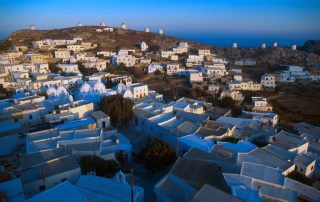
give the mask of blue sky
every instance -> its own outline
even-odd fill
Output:
[[[101,20],[112,26],[119,26],[120,22],[125,22],[129,28],[138,29],[142,30],[144,27],[148,27],[152,30],[156,30],[162,27],[169,35],[185,36],[191,38],[216,36],[217,37],[228,37],[232,40],[243,37],[264,38],[287,38],[292,41],[310,39],[320,39],[320,0],[160,0],[44,0],[0,0],[0,37],[3,37],[16,30],[28,28],[29,24],[35,24],[38,29],[46,29],[68,27],[74,26],[78,20],[83,24],[88,25],[97,25]]]

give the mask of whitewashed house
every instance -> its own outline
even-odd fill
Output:
[[[275,88],[276,86],[276,80],[274,75],[272,74],[264,74],[261,78],[261,82],[262,86],[269,88]]]
[[[147,73],[149,74],[153,73],[157,71],[160,71],[162,74],[164,70],[164,66],[161,64],[155,63],[151,63],[148,67]]]
[[[160,54],[161,54],[161,58],[170,58],[171,55],[176,54],[172,51],[161,51]]]
[[[115,55],[113,56],[112,57],[112,64],[114,65],[118,65],[123,64],[127,67],[131,67],[135,65],[136,61],[136,58],[134,56],[130,55]]]
[[[176,73],[181,71],[180,66],[179,68],[179,64],[167,64],[166,67],[166,74],[168,75],[172,75],[176,74]]]
[[[210,49],[198,49],[198,55],[204,55],[204,56],[212,54],[210,52]]]
[[[87,68],[94,68],[98,70],[98,71],[105,70],[106,68],[106,60],[99,60],[97,61],[87,62],[83,63],[86,69]]]
[[[57,67],[61,69],[62,72],[71,73],[77,73],[79,72],[78,65],[76,64],[58,64]]]
[[[148,96],[148,85],[146,85],[142,83],[134,83],[130,85],[129,86],[129,87],[132,93],[133,99],[137,99],[142,98],[146,96]]]
[[[111,57],[117,54],[115,53],[117,52],[107,51],[98,51],[97,53],[97,57],[98,55],[102,55],[106,57]]]
[[[148,45],[144,42],[143,41],[140,45],[141,52],[142,51],[147,51],[148,49]]]

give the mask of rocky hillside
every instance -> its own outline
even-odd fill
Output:
[[[133,48],[143,41],[150,45],[151,44],[156,44],[165,49],[174,46],[179,42],[185,40],[177,38],[166,36],[161,35],[154,33],[147,33],[139,31],[131,30],[125,30],[114,28],[114,32],[96,32],[96,29],[102,27],[92,26],[85,26],[81,27],[74,27],[61,29],[47,30],[20,30],[13,33],[5,40],[0,43],[0,46],[4,46],[8,44],[13,45],[24,45],[31,46],[31,42],[35,40],[48,39],[71,39],[75,37],[81,37],[86,42],[90,42],[99,44],[98,49],[109,50],[115,50],[119,48]],[[204,48],[209,46],[201,44],[195,42],[189,41],[190,44],[195,47],[202,47]],[[2,47],[3,49],[8,47]]]
[[[306,41],[305,44],[299,49],[306,51],[315,53],[319,55],[320,55],[320,40],[308,40],[310,41]]]
[[[98,44],[98,50],[116,50],[120,48],[135,48],[140,42],[144,41],[149,45],[159,45],[164,50],[175,46],[178,42],[186,40],[154,33],[148,33],[132,30],[123,30],[114,28],[114,32],[104,32],[100,33],[96,32],[97,26],[84,26],[82,27],[74,27],[61,29],[47,30],[20,30],[13,33],[5,40],[0,41],[0,50],[7,50],[14,45],[25,45],[30,47],[33,40],[49,39],[71,39],[74,37],[82,37],[85,41],[89,41]],[[216,47],[198,43],[192,41],[188,41],[192,48],[209,48],[216,54],[221,57],[225,57],[229,60],[244,58],[256,58],[259,66],[267,67],[272,66],[272,67],[289,64],[293,64],[307,66],[320,66],[320,55],[315,53],[319,51],[320,41],[309,41],[299,50],[293,51],[288,48],[276,48],[278,49],[269,48],[264,50],[256,48],[242,48],[236,49]]]

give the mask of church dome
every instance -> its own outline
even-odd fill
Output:
[[[97,82],[96,82],[93,88],[94,91],[97,91],[103,93],[101,92],[105,92],[106,88],[104,84],[100,81],[99,81]]]
[[[92,87],[86,82],[83,84],[82,85],[80,88],[80,93],[87,93],[92,91]]]
[[[57,95],[57,90],[53,87],[49,87],[47,91],[46,90],[46,94],[49,96],[47,97],[56,97]]]
[[[64,86],[59,86],[57,90],[57,95],[68,95],[69,94]]]

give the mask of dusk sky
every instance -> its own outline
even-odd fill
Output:
[[[143,30],[144,27],[148,27],[153,31],[163,28],[166,34],[194,39],[204,42],[209,42],[211,36],[212,40],[227,39],[232,41],[252,38],[262,40],[285,39],[289,42],[298,43],[308,39],[320,39],[320,0],[219,0],[213,1],[197,0],[163,0],[159,1],[141,0],[130,1],[128,0],[75,0],[61,1],[55,0],[0,0],[0,37],[3,38],[13,31],[20,29],[28,29],[30,24],[35,24],[38,29],[47,29],[69,27],[73,26],[79,21],[85,25],[98,25],[102,20],[111,26],[119,26],[121,22],[125,22],[128,28]]]

